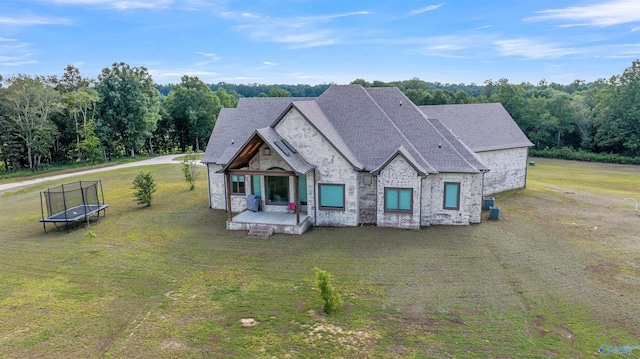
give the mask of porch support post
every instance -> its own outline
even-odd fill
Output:
[[[294,186],[295,200],[296,220],[296,225],[299,226],[300,224],[300,205],[299,184],[299,176],[295,174],[294,179]]]
[[[225,172],[226,192],[226,205],[228,216],[228,221],[231,222],[232,220],[232,215],[231,194],[231,175],[229,172]]]

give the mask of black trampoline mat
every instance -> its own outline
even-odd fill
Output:
[[[109,205],[86,204],[88,205],[80,205],[73,207],[69,208],[65,211],[62,211],[49,216],[40,220],[42,222],[73,222],[77,221],[86,217],[97,213],[107,208]]]

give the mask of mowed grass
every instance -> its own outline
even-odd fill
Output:
[[[640,174],[611,170],[595,184],[583,176],[594,169],[539,160],[529,171],[529,188],[495,196],[503,219],[470,226],[437,226],[415,231],[370,227],[349,228],[314,228],[302,236],[276,235],[267,240],[246,238],[246,232],[225,231],[226,213],[209,209],[204,171],[194,191],[189,191],[178,165],[148,166],[159,185],[151,207],[141,208],[132,201],[131,182],[139,169],[131,168],[100,173],[109,209],[104,219],[66,231],[49,226],[46,235],[41,227],[39,191],[62,182],[53,182],[0,195],[0,357],[211,358],[313,358],[550,357],[594,357],[602,344],[616,346],[640,344],[640,246],[636,234],[640,218],[628,208],[612,206],[596,216],[590,204],[569,193],[625,197],[632,195]],[[343,310],[328,317],[319,312],[322,307],[313,283],[315,266],[332,273],[345,303]],[[252,317],[258,324],[244,329],[239,320]],[[615,215],[627,228],[606,221]],[[77,179],[97,179],[94,175]]]

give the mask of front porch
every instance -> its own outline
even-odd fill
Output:
[[[304,212],[300,212],[300,221],[297,225],[297,213],[272,212],[262,211],[257,212],[245,211],[233,216],[232,220],[226,222],[226,230],[250,230],[255,226],[267,226],[271,228],[274,233],[297,234],[303,234],[311,225],[311,217]]]

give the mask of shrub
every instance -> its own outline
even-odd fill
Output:
[[[141,170],[136,176],[134,180],[132,189],[135,189],[136,191],[133,196],[139,205],[151,206],[152,194],[156,191],[156,184],[154,179],[151,173],[147,171]]]
[[[332,283],[334,277],[329,273],[316,267],[314,268],[315,274],[316,285],[320,293],[320,297],[323,303],[323,311],[328,314],[330,314],[338,310],[343,304],[341,297],[335,290]]]
[[[197,165],[199,155],[190,148],[189,149],[186,154],[183,158],[181,166],[185,179],[190,185],[189,191],[195,189],[195,182],[198,176]]]

